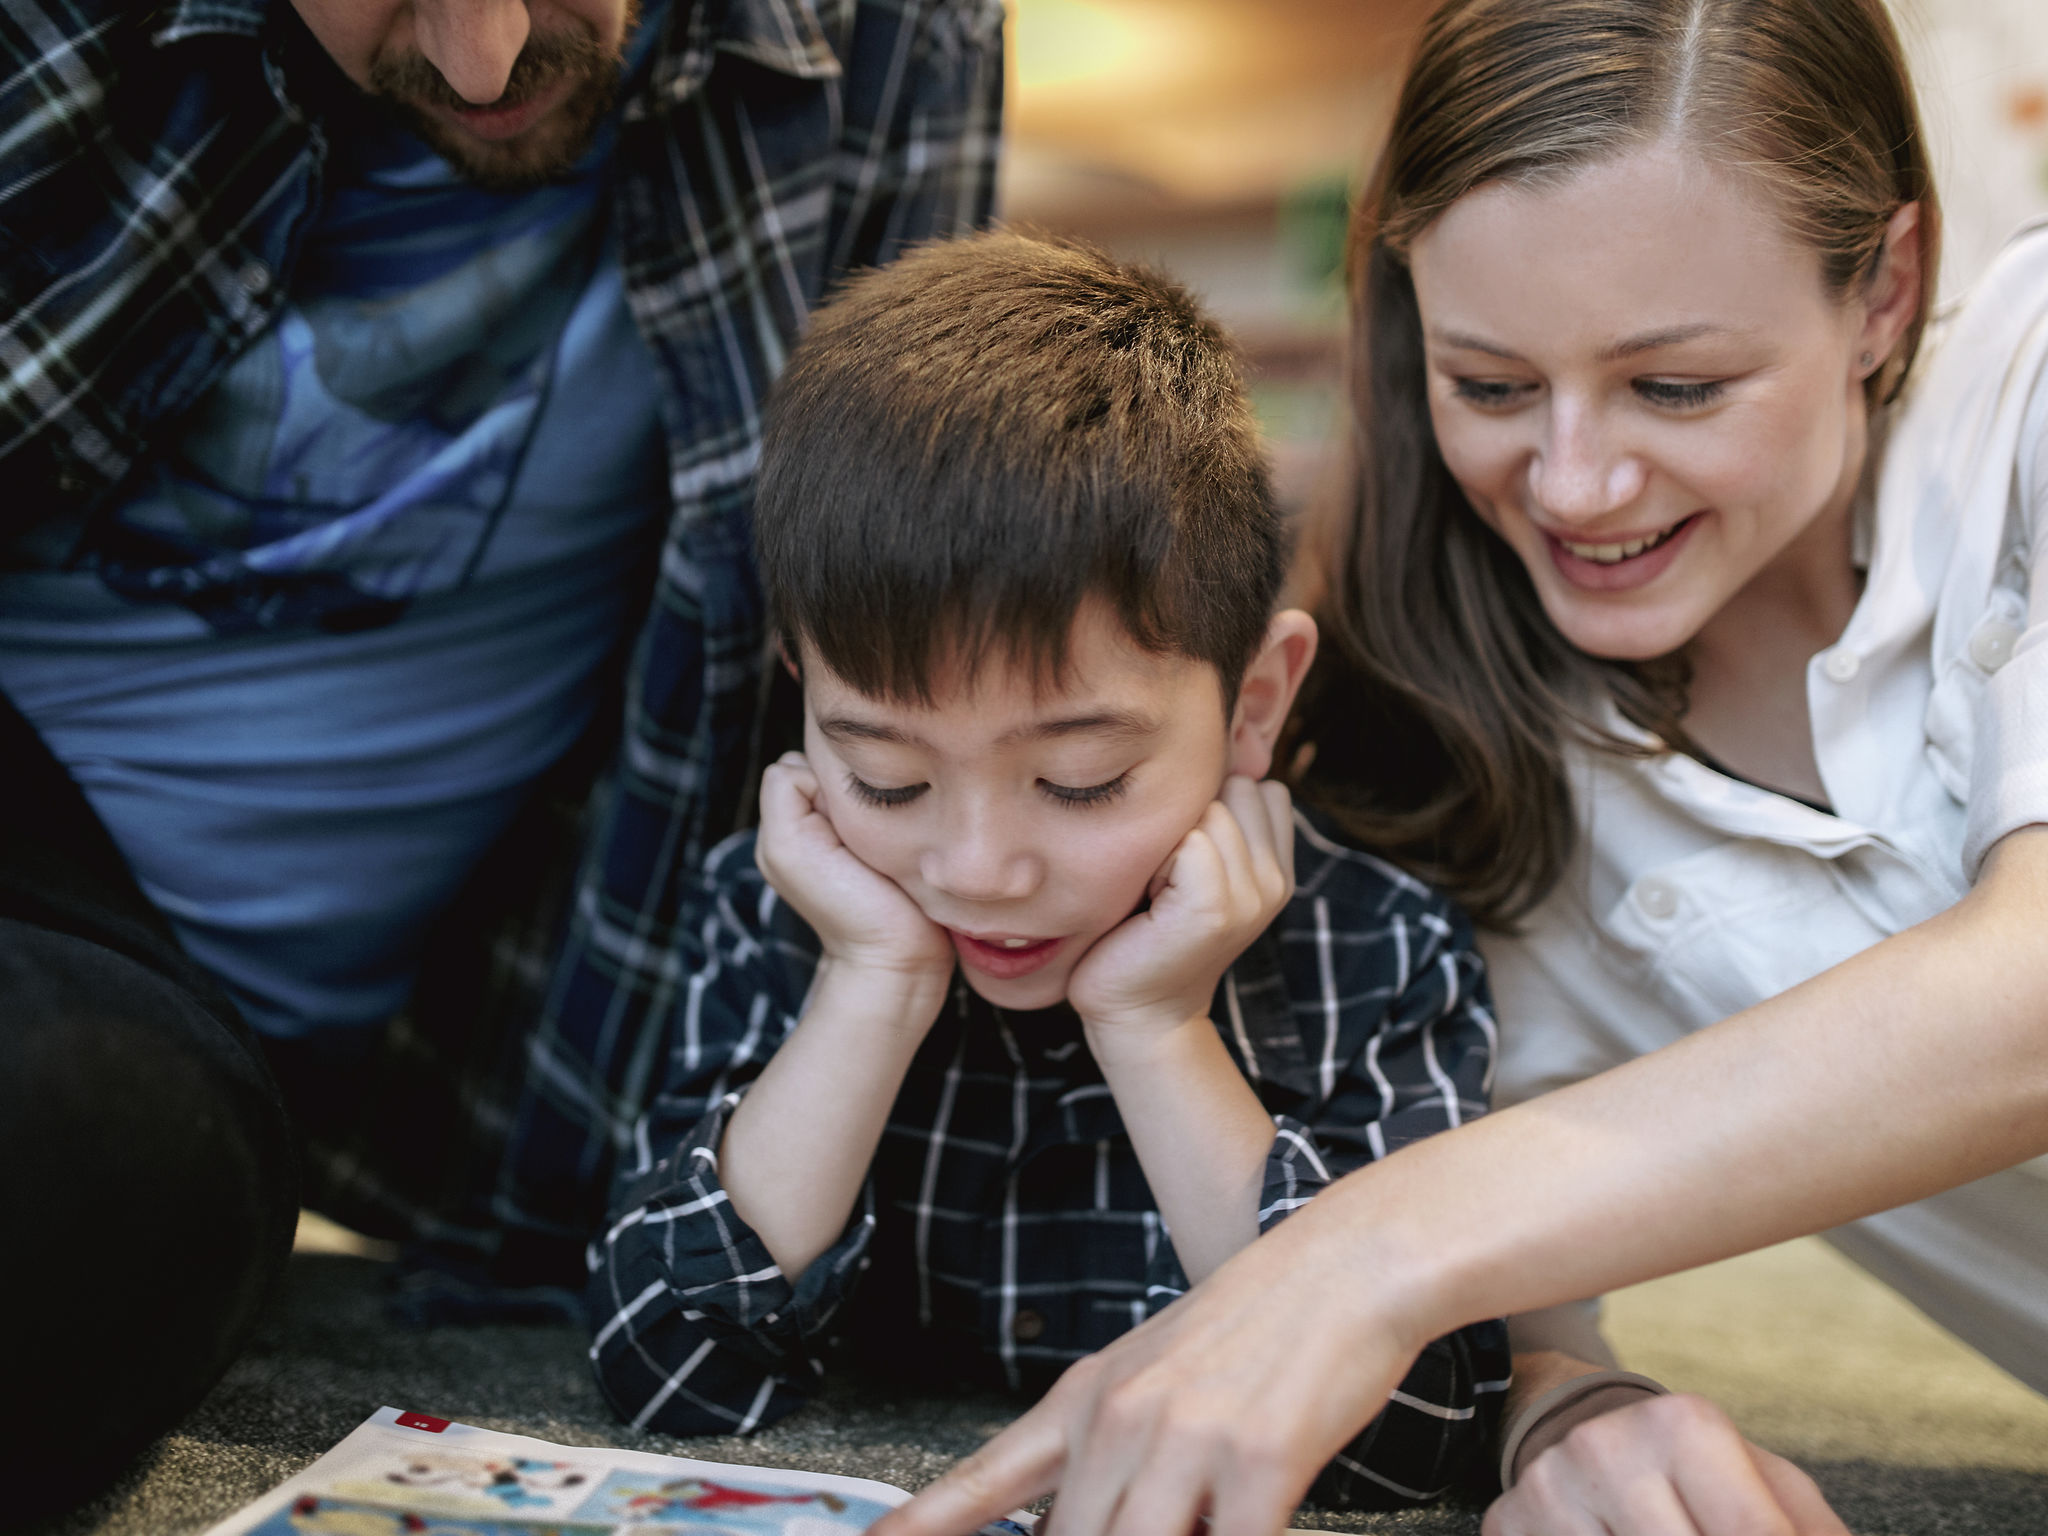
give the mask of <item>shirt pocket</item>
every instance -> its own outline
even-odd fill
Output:
[[[1747,839],[1727,842],[1657,867],[1635,879],[1610,911],[1605,924],[1612,939],[1637,955],[1653,989],[1689,1028],[1701,1028],[1806,981],[1886,937],[1891,932],[1845,892],[1845,882],[1857,878],[1856,864],[1873,850],[1855,846],[1831,858],[1783,844]]]

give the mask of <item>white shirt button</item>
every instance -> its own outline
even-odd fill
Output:
[[[1860,657],[1853,650],[1838,648],[1829,652],[1823,663],[1823,671],[1828,678],[1838,683],[1845,683],[1853,679],[1860,669]]]
[[[1670,882],[1654,876],[1644,878],[1637,883],[1634,894],[1637,905],[1646,916],[1658,920],[1668,919],[1676,913],[1679,904],[1677,891]]]
[[[2018,627],[2000,618],[1992,617],[1979,624],[1970,641],[1969,654],[1976,665],[1986,672],[1995,672],[2010,659],[2021,634]]]

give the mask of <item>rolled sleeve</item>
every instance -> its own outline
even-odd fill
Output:
[[[635,1426],[676,1434],[743,1433],[784,1416],[814,1390],[823,1368],[824,1332],[863,1271],[876,1219],[870,1181],[838,1239],[792,1286],[757,1235],[735,1210],[719,1174],[719,1150],[733,1110],[793,1027],[817,960],[814,934],[778,901],[753,864],[751,834],[721,844],[707,860],[703,963],[682,998],[650,1107],[633,1128],[633,1150],[614,1184],[609,1225],[590,1250],[589,1303],[595,1329],[589,1357],[614,1409]]]
[[[875,1224],[872,1190],[867,1188],[842,1234],[792,1285],[752,1228],[737,1214],[719,1178],[717,1149],[742,1092],[729,1092],[660,1163],[621,1192],[625,1210],[595,1247],[592,1291],[603,1319],[592,1344],[592,1362],[613,1405],[636,1425],[676,1434],[745,1432],[785,1415],[814,1390],[822,1370],[825,1331],[863,1269]]]

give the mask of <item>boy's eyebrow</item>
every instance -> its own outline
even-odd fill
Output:
[[[1150,736],[1158,731],[1158,723],[1128,710],[1109,708],[1069,717],[1034,722],[1011,730],[1000,739],[999,746],[1023,740],[1041,740],[1081,734],[1099,734],[1130,737]],[[819,718],[818,727],[823,734],[835,740],[856,740],[929,749],[927,741],[895,726],[848,716],[836,715]]]
[[[818,724],[821,733],[836,740],[858,740],[916,747],[928,747],[921,738],[891,726],[845,716],[820,717]]]
[[[1130,711],[1108,708],[1070,717],[1038,722],[1009,731],[1001,740],[1005,743],[1027,739],[1041,740],[1080,734],[1098,734],[1129,737],[1147,736],[1157,732],[1158,723]]]

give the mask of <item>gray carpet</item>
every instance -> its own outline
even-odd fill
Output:
[[[842,1385],[786,1422],[752,1439],[677,1440],[633,1434],[612,1419],[589,1378],[579,1335],[568,1329],[392,1330],[379,1314],[381,1263],[337,1254],[295,1255],[288,1292],[252,1350],[186,1424],[152,1451],[109,1494],[38,1536],[191,1536],[303,1467],[384,1403],[564,1443],[621,1446],[875,1478],[918,1488],[1007,1420],[1017,1407],[1005,1398],[903,1399]],[[1682,1385],[1711,1388],[1765,1441],[1802,1457],[1860,1536],[2044,1536],[2048,1531],[2048,1406],[1941,1337],[1867,1282],[1857,1292],[1801,1246],[1796,1261],[1750,1259],[1626,1294],[1614,1306],[1615,1331],[1631,1361]],[[1303,1513],[1299,1524],[1410,1536],[1476,1536],[1478,1511],[1454,1508],[1375,1516]],[[1803,1339],[1790,1374],[1771,1362],[1774,1335],[1782,1350]],[[1856,1349],[1826,1348],[1829,1329]]]

